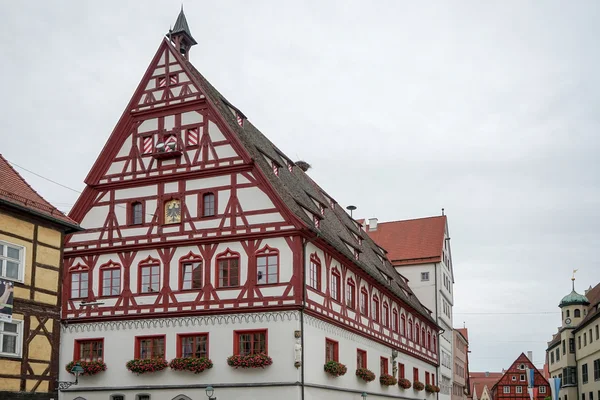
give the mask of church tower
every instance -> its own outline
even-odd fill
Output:
[[[587,313],[587,306],[590,304],[586,296],[580,294],[575,291],[575,278],[573,275],[572,280],[572,289],[571,293],[564,297],[561,301],[559,305],[562,311],[562,328],[575,327],[580,323]]]

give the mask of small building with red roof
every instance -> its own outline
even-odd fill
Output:
[[[0,154],[0,377],[0,399],[25,399],[48,400],[57,398],[58,362],[61,326],[60,321],[60,296],[63,244],[65,235],[81,230],[77,223],[58,210],[37,193],[10,164],[4,157]]]

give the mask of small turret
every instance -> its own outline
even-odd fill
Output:
[[[191,34],[183,9],[183,4],[181,10],[175,23],[172,29],[170,29],[167,35],[172,42],[182,55],[188,60],[189,51],[192,46],[197,44],[197,43]]]

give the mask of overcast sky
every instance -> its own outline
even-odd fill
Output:
[[[532,349],[536,366],[543,366],[545,345],[561,322],[557,304],[570,290],[572,269],[578,268],[576,287],[581,291],[600,282],[599,243],[600,219],[600,134],[600,46],[600,2],[594,1],[347,1],[187,1],[184,5],[190,28],[199,44],[191,50],[191,61],[215,86],[292,159],[303,159],[312,164],[311,176],[343,205],[357,205],[355,216],[385,221],[439,215],[443,206],[449,218],[455,277],[455,327],[469,327],[471,372],[507,368],[520,353]],[[80,191],[84,179],[124,109],[162,39],[179,12],[180,1],[0,1],[0,73],[3,78],[0,119],[1,153],[11,162]],[[68,211],[78,194],[18,169],[47,200]]]

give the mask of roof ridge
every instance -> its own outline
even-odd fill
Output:
[[[397,220],[381,222],[378,222],[378,225],[394,223],[403,222],[415,221],[429,219],[443,218],[448,217],[445,215],[441,215],[439,216],[435,216],[423,217],[413,218],[401,220]],[[365,219],[365,222],[369,220]]]

